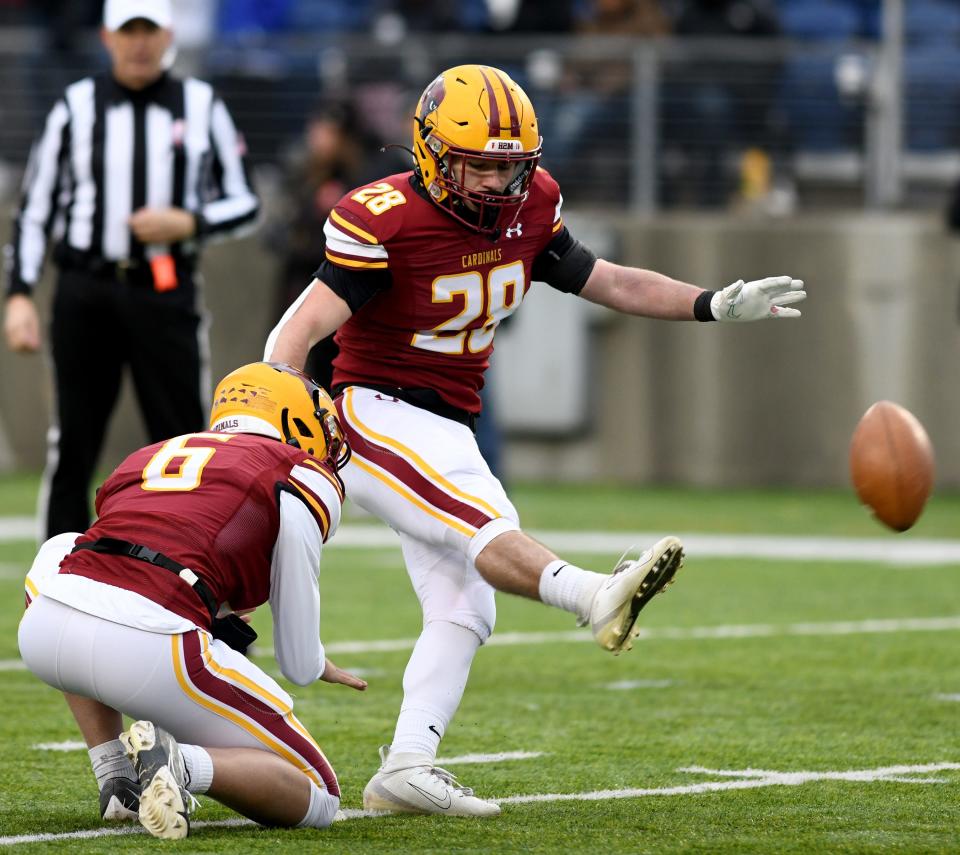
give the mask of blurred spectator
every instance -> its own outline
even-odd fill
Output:
[[[301,147],[289,156],[284,171],[278,215],[267,225],[265,236],[270,249],[282,256],[271,328],[313,279],[313,274],[323,260],[325,243],[323,228],[328,214],[347,190],[363,182],[360,175],[365,153],[354,111],[348,103],[326,102],[316,106],[308,118]],[[306,372],[329,390],[332,368],[330,363],[337,350],[331,337],[316,344],[307,360]]]
[[[670,28],[668,19],[660,0],[592,0],[585,18],[579,25],[579,32],[608,35],[633,35],[646,36],[667,34]]]
[[[750,163],[755,166],[757,148],[765,158],[776,145],[773,138],[776,132],[771,110],[775,100],[780,69],[779,63],[750,61],[743,65],[732,64],[728,56],[720,56],[714,61],[701,59],[674,69],[664,89],[664,136],[666,145],[682,156],[682,165],[665,190],[670,202],[687,202],[702,207],[719,207],[728,203],[741,180],[737,170],[744,149],[752,149]],[[772,37],[780,34],[777,10],[770,0],[678,0],[674,4],[673,32],[680,37]]]
[[[583,0],[556,0],[550,4],[537,0],[491,0],[489,25],[492,29],[499,32],[548,33],[568,33],[573,30],[583,5]]]
[[[345,101],[325,100],[315,106],[308,117],[301,144],[288,155],[283,176],[277,213],[266,226],[265,235],[270,250],[283,257],[277,284],[272,326],[313,279],[313,275],[323,260],[325,244],[324,225],[329,213],[347,191],[383,175],[385,162],[399,170],[409,168],[407,157],[397,159],[395,155],[378,155],[378,142],[359,121],[355,109]],[[306,368],[308,374],[329,389],[332,370],[331,362],[337,351],[332,336],[317,344],[310,353]]]
[[[463,28],[460,0],[379,0],[377,13],[380,19],[393,19],[395,25],[401,27],[404,33],[409,31],[428,32],[456,31]]]
[[[0,199],[5,199],[15,184],[22,164],[26,162],[31,142],[40,129],[50,107],[70,81],[104,65],[98,50],[95,55],[84,49],[100,22],[101,0],[0,0],[0,27],[8,31],[8,47],[0,52],[0,78],[3,82],[4,92],[0,106]]]
[[[845,95],[838,88],[840,66],[836,56],[815,51],[793,52],[787,59],[782,80],[781,106],[789,123],[790,138],[795,148],[809,152],[827,153],[859,146],[863,119],[862,99]],[[864,22],[862,10],[848,0],[792,0],[781,7],[781,25],[784,36],[790,39],[818,44],[841,43],[860,37]],[[846,66],[852,71],[855,65]]]
[[[540,111],[545,117],[543,136],[549,141],[544,153],[544,164],[557,174],[560,181],[574,173],[588,172],[596,179],[592,182],[596,187],[613,186],[624,187],[622,160],[630,134],[631,94],[633,70],[631,60],[626,58],[613,60],[580,60],[566,64],[554,112],[550,110],[547,99],[537,98],[546,107]],[[623,36],[644,37],[663,36],[669,34],[669,20],[658,0],[591,0],[586,16],[577,26],[577,32],[586,36]],[[610,168],[621,173],[611,181],[603,181],[603,173]],[[592,158],[589,164],[584,163],[584,157]],[[590,146],[583,145],[589,138]]]

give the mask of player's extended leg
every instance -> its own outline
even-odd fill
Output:
[[[354,454],[344,473],[350,498],[400,532],[426,544],[448,546],[463,552],[485,579],[498,590],[532,598],[574,613],[582,624],[589,624],[599,645],[616,654],[629,647],[637,615],[653,595],[666,588],[683,562],[682,546],[677,538],[667,536],[637,558],[619,562],[611,575],[592,573],[562,560],[520,530],[517,514],[498,481],[490,472],[468,428],[369,389],[351,387],[336,401]]]
[[[502,533],[484,547],[474,560],[478,571],[498,590],[535,599],[574,613],[580,625],[589,625],[598,644],[616,655],[632,646],[631,640],[639,631],[635,624],[639,612],[655,594],[662,592],[672,581],[683,560],[683,547],[677,537],[667,536],[635,559],[622,559],[610,575],[596,574],[569,564],[521,531]]]

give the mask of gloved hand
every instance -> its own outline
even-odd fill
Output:
[[[804,300],[807,296],[801,280],[794,279],[789,276],[778,276],[747,282],[740,280],[715,293],[710,300],[711,311],[715,319],[722,322],[735,322],[752,321],[768,318],[779,318],[800,317],[800,311],[786,306]]]

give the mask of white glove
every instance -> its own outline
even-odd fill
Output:
[[[778,276],[744,283],[742,279],[715,293],[710,300],[711,311],[715,319],[722,322],[736,322],[753,321],[768,318],[779,318],[800,317],[800,311],[792,308],[786,308],[789,304],[798,303],[807,297],[803,281],[794,279],[789,276]]]

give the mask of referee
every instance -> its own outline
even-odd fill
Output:
[[[124,365],[130,366],[140,408],[152,442],[205,428],[209,387],[206,332],[197,265],[199,247],[209,238],[228,235],[255,219],[259,205],[248,176],[244,144],[226,108],[209,84],[195,79],[177,80],[165,71],[165,58],[172,45],[170,0],[106,0],[101,37],[112,62],[110,71],[70,84],[47,116],[44,130],[34,146],[24,180],[23,199],[6,252],[7,274],[4,333],[11,351],[36,352],[41,343],[37,310],[30,294],[39,279],[49,238],[59,273],[52,306],[51,341],[56,401],[40,504],[42,537],[86,529],[90,522],[88,492],[110,416],[119,393]]]

